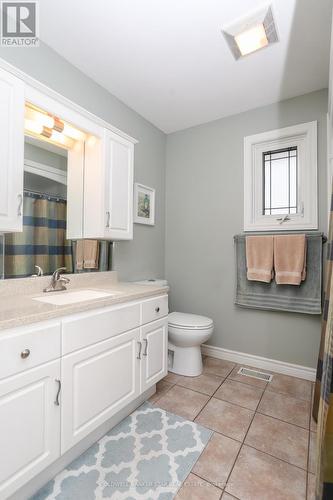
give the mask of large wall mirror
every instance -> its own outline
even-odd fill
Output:
[[[111,269],[112,243],[108,241],[66,239],[66,232],[68,224],[67,215],[68,196],[73,196],[74,188],[68,189],[68,150],[35,137],[25,136],[24,163],[23,228],[23,232],[0,234],[0,278],[19,278],[37,275],[48,275],[53,273],[57,268],[64,267],[68,273],[79,272],[106,271]],[[80,203],[72,198],[71,203]],[[80,211],[82,207],[77,205],[76,210]]]

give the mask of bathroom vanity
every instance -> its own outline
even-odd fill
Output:
[[[36,490],[40,486],[155,392],[155,384],[167,374],[167,329],[168,297],[166,288],[117,283],[114,273],[93,273],[99,277],[73,275],[73,290],[89,289],[111,294],[97,299],[59,305],[45,303],[38,300],[41,294],[36,284],[50,278],[31,279],[29,293],[15,292],[16,280],[6,284],[8,288],[7,297],[3,296],[0,320],[0,436],[1,461],[0,474],[0,498],[7,498],[39,474]],[[52,295],[71,294],[71,290]],[[19,314],[14,314],[14,303]]]
[[[168,304],[167,288],[118,283],[114,272],[84,273],[93,269],[103,271],[110,269],[113,261],[110,242],[133,239],[133,180],[135,139],[11,66],[0,68],[0,129],[2,136],[0,156],[0,237],[0,276],[23,279],[0,281],[0,499],[26,499],[154,393],[156,383],[167,374],[167,326]],[[66,269],[69,273],[79,270],[82,274],[70,274],[70,289],[54,293],[54,284],[46,274],[53,274],[56,268]],[[101,251],[101,239],[105,243],[103,257],[96,251],[94,256],[77,258],[77,240],[94,240],[95,247]]]

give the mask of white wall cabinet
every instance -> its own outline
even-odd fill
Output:
[[[59,388],[60,372],[60,359],[32,369],[18,375],[1,380],[0,382],[0,498],[6,498],[60,456],[60,406],[55,404]]]
[[[0,156],[0,232],[20,232],[23,227],[24,128],[25,102],[28,102],[53,115],[58,116],[86,133],[86,138],[78,141],[73,148],[68,150],[67,235],[69,239],[89,238],[115,240],[128,240],[133,238],[133,189],[134,145],[137,141],[111,125],[40,84],[33,85],[27,77],[27,84],[22,73],[19,78],[0,68],[0,131],[1,135]]]
[[[123,240],[133,239],[133,169],[134,145],[126,140],[109,131],[106,132],[105,157],[106,181],[105,204],[105,235],[108,239]]]
[[[163,378],[167,373],[167,360],[168,338],[168,324],[167,319],[164,318],[142,327],[141,337],[142,347],[141,380],[141,391],[144,391]]]
[[[133,238],[133,182],[134,160],[134,144],[111,131],[105,129],[102,138],[94,143],[88,143],[85,152],[84,218],[84,238],[97,238],[112,240],[129,240]]]
[[[126,333],[68,355],[62,359],[62,443],[61,448],[62,454],[111,417],[139,395],[140,391],[140,368],[138,356],[138,343],[140,339],[140,331],[138,329]]]
[[[22,81],[6,71],[0,70],[0,134],[1,138],[0,151],[0,232],[17,232],[22,231],[23,199],[24,146],[24,85]]]

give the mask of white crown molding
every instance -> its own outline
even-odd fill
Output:
[[[111,131],[134,144],[138,143],[139,141],[92,113],[44,84],[30,76],[15,66],[0,58],[0,68],[12,74],[34,89],[44,94],[81,115],[100,126]]]
[[[259,356],[226,349],[209,345],[203,344],[201,348],[203,354],[216,358],[237,363],[275,372],[304,379],[311,381],[314,381],[316,376],[316,370],[312,368],[263,357]]]

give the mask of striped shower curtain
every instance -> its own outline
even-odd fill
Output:
[[[313,416],[317,423],[317,449],[316,488],[316,500],[333,500],[333,379],[332,375],[333,365],[333,281],[332,277],[333,263],[333,194],[332,194],[330,214],[330,222],[328,242],[326,274],[326,284],[321,339],[317,370],[313,408]]]
[[[61,198],[37,194],[26,191],[24,194],[23,215],[23,232],[18,233],[5,234],[5,261],[4,266],[6,278],[21,277],[30,276],[36,272],[35,265],[41,266],[45,274],[50,274],[56,269],[60,267],[66,267],[67,272],[72,272],[73,268],[72,249],[71,241],[66,239],[66,201]]]

